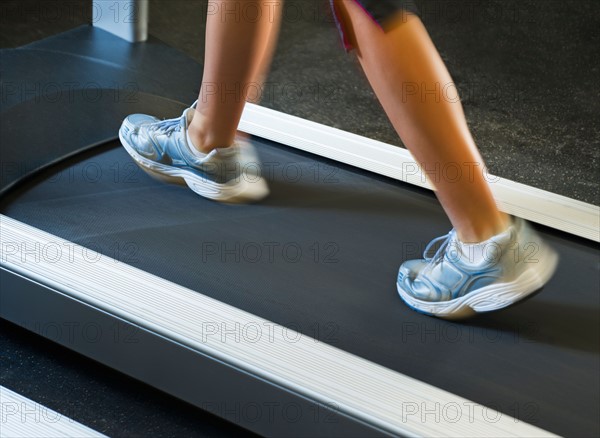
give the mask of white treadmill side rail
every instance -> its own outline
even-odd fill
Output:
[[[409,151],[396,145],[392,145],[251,103],[246,103],[239,127],[240,131],[273,141],[400,181],[431,190],[435,189]],[[486,176],[499,209],[507,213],[555,229],[600,243],[600,206],[587,203],[490,174]]]

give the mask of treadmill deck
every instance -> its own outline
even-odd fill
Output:
[[[437,320],[416,313],[403,304],[394,288],[398,265],[405,259],[417,257],[432,237],[447,233],[450,225],[433,194],[303,153],[254,137],[272,193],[264,202],[253,205],[225,205],[202,199],[186,188],[154,181],[135,165],[116,141],[106,145],[98,152],[47,171],[3,200],[1,213],[301,333],[542,428],[563,435],[582,435],[596,430],[599,401],[598,350],[598,254],[594,244],[542,231],[561,257],[560,270],[540,294],[515,307],[460,323]]]

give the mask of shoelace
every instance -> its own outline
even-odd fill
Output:
[[[428,244],[423,253],[423,258],[429,263],[427,267],[429,271],[440,262],[443,258],[445,254],[445,251],[456,232],[454,228],[447,234],[434,239]],[[438,242],[443,240],[443,242],[438,249],[434,255],[430,257],[428,255],[432,247]]]
[[[167,119],[156,123],[152,125],[152,129],[162,134],[166,134],[168,137],[173,132],[179,129],[181,122],[181,118],[177,118],[173,119]]]

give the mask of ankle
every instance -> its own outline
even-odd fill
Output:
[[[188,127],[188,136],[192,143],[190,146],[202,153],[206,154],[217,148],[226,148],[232,145],[235,138],[235,132],[233,136],[217,136],[204,127],[201,122],[195,122],[198,119],[197,114]]]
[[[188,138],[191,144],[189,146],[193,148],[197,151],[206,155],[216,148],[207,141],[207,136],[192,122],[188,127]]]
[[[504,213],[499,212],[495,220],[482,222],[478,221],[475,223],[467,223],[459,229],[457,229],[458,238],[462,243],[473,244],[484,242],[493,237],[506,231],[512,223],[512,218]]]

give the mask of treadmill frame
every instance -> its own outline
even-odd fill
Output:
[[[550,436],[549,432],[372,362],[244,311],[8,217],[0,215],[0,230],[2,253],[0,276],[3,286],[0,296],[0,316],[199,407],[265,436],[530,436]],[[433,412],[444,409],[438,421],[431,422],[423,412]],[[231,340],[231,326],[236,332]]]

